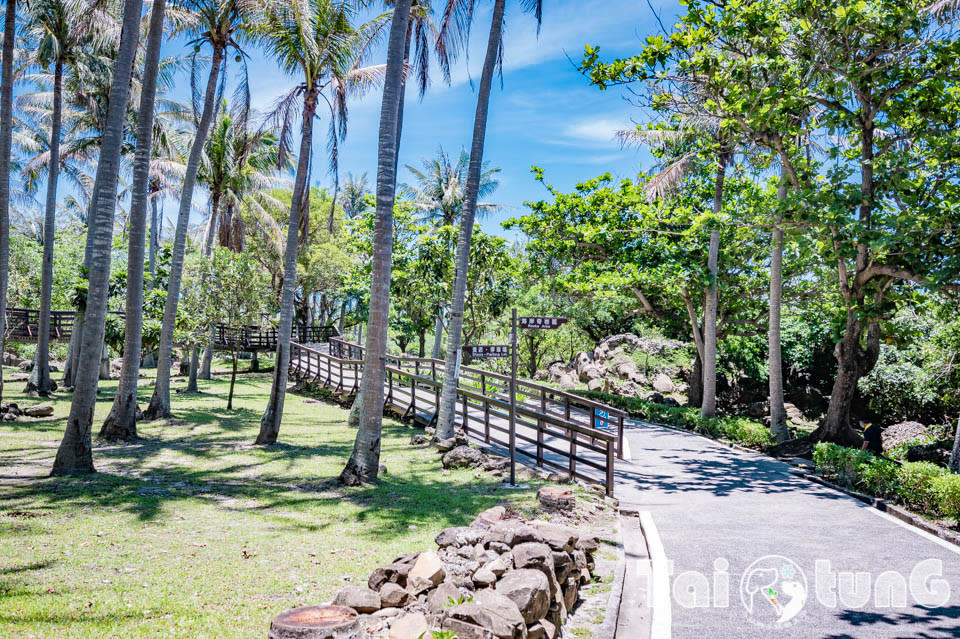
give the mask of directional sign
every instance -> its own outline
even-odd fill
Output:
[[[535,317],[529,316],[527,317],[517,317],[518,327],[524,329],[556,329],[568,321],[566,317]]]
[[[610,416],[607,411],[599,409],[595,409],[594,414],[594,427],[598,429],[610,429],[614,428],[614,424],[610,420]]]
[[[511,349],[509,345],[471,345],[463,347],[464,352],[474,359],[489,358],[496,358],[509,357],[511,353]]]

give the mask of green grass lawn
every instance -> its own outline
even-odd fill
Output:
[[[174,420],[139,423],[140,441],[130,445],[95,445],[94,458],[98,473],[88,478],[47,479],[69,408],[69,393],[53,398],[55,416],[31,422],[0,422],[0,637],[265,637],[271,616],[298,605],[328,601],[344,583],[364,583],[372,568],[410,550],[434,547],[433,537],[443,527],[469,523],[478,511],[506,500],[523,510],[533,507],[533,489],[507,492],[497,478],[474,478],[474,471],[444,471],[432,450],[408,446],[410,428],[385,419],[381,459],[389,471],[375,487],[341,488],[334,481],[352,449],[355,432],[346,426],[346,410],[289,393],[278,447],[253,447],[270,384],[269,374],[245,374],[238,378],[234,412],[225,411],[229,375],[219,371],[214,382],[200,382],[201,394],[174,396]],[[103,382],[94,435],[110,407],[116,382]],[[49,401],[22,397],[22,381],[8,381],[4,399],[24,405]],[[141,402],[148,401],[152,387],[141,387]]]

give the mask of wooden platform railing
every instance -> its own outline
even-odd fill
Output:
[[[539,466],[561,470],[586,481],[603,485],[607,493],[612,495],[614,467],[622,431],[622,415],[618,423],[618,433],[608,432],[574,420],[575,415],[585,416],[584,409],[617,410],[595,402],[580,402],[583,398],[564,393],[554,393],[554,389],[526,383],[527,388],[519,389],[516,435],[518,454],[530,458]],[[457,421],[467,434],[488,443],[505,447],[509,446],[509,415],[510,403],[506,376],[462,366],[457,398]],[[393,407],[404,416],[428,425],[435,420],[442,387],[443,360],[387,355],[385,371],[385,407]],[[329,354],[297,344],[291,346],[291,370],[295,375],[308,377],[338,391],[356,391],[362,374],[362,347],[333,337],[329,344]],[[541,391],[534,397],[531,390]]]
[[[623,425],[628,413],[623,410],[548,386],[523,380],[517,380],[518,402],[530,407],[537,407],[543,412],[561,416],[565,419],[589,428],[594,432],[606,432],[615,434],[617,442],[616,451],[618,458],[623,459]],[[495,396],[508,402],[509,376],[470,366],[461,366],[459,386],[472,386],[485,395],[492,392]],[[428,371],[431,379],[442,382],[445,360],[428,358],[402,357],[387,355],[388,363],[401,368],[405,365],[413,366],[416,374]],[[362,360],[364,347],[335,336],[329,341],[331,354],[353,360]]]

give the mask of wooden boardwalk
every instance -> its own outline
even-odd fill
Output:
[[[623,424],[626,414],[618,409],[543,385],[517,380],[516,453],[539,466],[564,473],[592,483],[603,485],[607,494],[613,495],[615,462],[623,457]],[[469,366],[462,366],[458,389],[456,422],[470,438],[504,452],[509,448],[510,425],[509,377]],[[385,408],[407,419],[426,425],[434,424],[443,380],[443,359],[388,356],[385,380]],[[363,347],[333,337],[327,344],[308,346],[294,342],[291,346],[291,371],[295,376],[317,382],[337,392],[352,394],[358,390],[362,372]]]
[[[235,349],[247,352],[275,350],[277,345],[277,329],[257,326],[231,327],[216,325],[214,331],[214,349],[219,350],[231,350]],[[39,309],[11,308],[7,310],[6,340],[18,342],[36,342],[39,334]],[[50,341],[67,341],[71,338],[76,311],[51,311],[50,326]],[[292,339],[304,343],[313,343],[324,342],[340,334],[334,326],[310,326],[296,325],[292,331]],[[110,315],[123,318],[125,313],[113,310]]]

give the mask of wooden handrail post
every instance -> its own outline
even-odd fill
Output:
[[[617,456],[619,459],[623,459],[623,450],[624,428],[624,416],[622,413],[618,415],[617,426]]]
[[[570,480],[574,481],[576,477],[576,452],[577,448],[576,443],[577,438],[575,431],[570,430],[570,451],[569,464]]]
[[[614,442],[612,439],[607,441],[606,460],[606,493],[608,496],[613,497],[614,491],[614,465],[615,461],[614,450]]]

